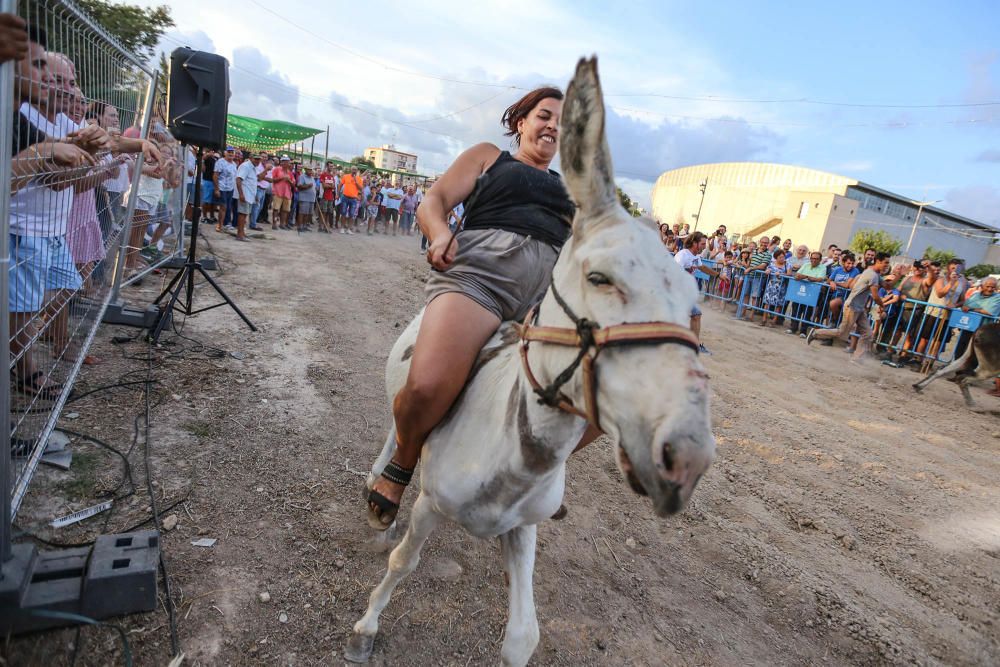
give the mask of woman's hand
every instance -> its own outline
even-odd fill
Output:
[[[430,242],[427,252],[427,259],[429,264],[435,269],[439,271],[444,271],[448,269],[453,262],[458,249],[458,238],[449,232],[439,234]]]

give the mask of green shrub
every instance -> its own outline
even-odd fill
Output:
[[[884,230],[877,230],[861,229],[854,235],[849,244],[849,248],[859,257],[863,254],[865,250],[871,248],[878,252],[883,252],[887,253],[891,256],[895,256],[899,254],[904,243]]]
[[[955,253],[951,251],[941,249],[937,249],[932,246],[928,246],[923,254],[923,258],[933,261],[938,261],[941,265],[943,267],[950,261],[956,257]]]
[[[1000,274],[1000,265],[979,264],[969,268],[966,272],[966,276],[973,278],[983,278],[992,274]]]

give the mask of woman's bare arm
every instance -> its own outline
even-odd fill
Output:
[[[450,234],[447,221],[448,216],[453,208],[468,197],[474,189],[477,178],[492,165],[500,154],[500,149],[491,143],[480,143],[463,152],[425,195],[421,204],[417,210],[417,221],[422,232],[432,242],[442,234]]]

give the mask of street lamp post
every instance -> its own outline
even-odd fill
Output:
[[[924,207],[939,203],[944,200],[936,200],[932,201],[927,201],[921,202],[915,201],[911,201],[911,203],[918,206],[917,212],[905,251],[906,256],[909,256],[913,240],[915,235],[922,211],[923,211]]]
[[[693,231],[697,231],[705,196],[706,191],[707,187],[707,177],[699,183],[699,188],[701,193],[701,197],[698,212],[694,215],[695,219],[695,223]]]

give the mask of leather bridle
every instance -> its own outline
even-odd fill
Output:
[[[542,404],[557,408],[585,419],[597,428],[601,429],[597,401],[598,379],[595,363],[599,354],[605,347],[667,343],[683,345],[699,353],[699,340],[689,328],[680,325],[664,322],[623,323],[602,328],[597,322],[577,316],[561,296],[553,283],[550,287],[553,296],[563,311],[575,325],[575,329],[564,327],[536,326],[540,306],[533,307],[528,313],[523,323],[516,326],[521,341],[520,354],[526,378]],[[578,348],[579,352],[573,362],[544,387],[537,380],[530,366],[528,356],[529,343],[533,341]],[[581,363],[583,368],[584,410],[580,410],[560,389],[570,380]]]

